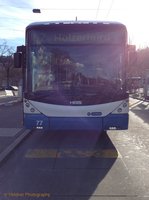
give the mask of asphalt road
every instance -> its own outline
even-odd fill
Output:
[[[40,131],[35,131],[21,143],[1,165],[0,170],[0,199],[19,200],[37,200],[98,200],[149,200],[149,173],[148,169],[149,165],[149,139],[148,135],[149,131],[148,116],[148,104],[145,105],[140,102],[131,106],[129,131],[109,131],[100,137],[99,138],[99,133],[89,132],[74,132],[70,131],[66,132],[49,132],[48,134],[44,134]]]

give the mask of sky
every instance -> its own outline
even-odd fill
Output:
[[[107,21],[115,21],[120,22],[126,25],[128,31],[129,39],[129,43],[136,45],[137,48],[144,48],[149,47],[149,0],[28,0],[0,0],[0,44],[4,40],[6,40],[8,45],[14,47],[24,44],[25,34],[25,27],[29,24],[36,21],[48,21],[75,20],[76,16],[78,20],[84,20]],[[41,9],[41,14],[33,13],[32,9],[37,8]]]

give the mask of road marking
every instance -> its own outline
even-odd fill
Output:
[[[129,106],[131,109],[143,103],[143,101],[142,100],[138,100],[134,101],[130,100],[132,101],[129,101]]]
[[[25,157],[28,158],[56,158],[57,156],[57,150],[55,149],[29,149],[26,154]]]
[[[134,100],[131,99],[129,102],[129,106],[130,110],[138,106],[143,106],[144,110],[148,110],[149,108],[149,102],[148,101],[140,100],[136,100],[132,99]]]
[[[119,152],[115,149],[107,149],[87,150],[69,149],[64,149],[60,150],[54,149],[29,149],[25,155],[26,158],[120,158],[121,156]]]

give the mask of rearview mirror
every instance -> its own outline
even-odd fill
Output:
[[[22,54],[20,53],[14,53],[14,67],[17,68],[21,68],[22,58]]]

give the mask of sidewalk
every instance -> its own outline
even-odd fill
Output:
[[[1,128],[0,126],[0,164],[9,154],[30,132],[30,130],[27,130],[22,127],[23,128]],[[21,99],[19,97],[15,96],[10,96],[0,95],[0,106],[4,106],[11,105],[15,103],[20,102],[21,104]],[[8,117],[8,121],[9,123],[9,119]],[[8,115],[9,117],[9,112]]]

